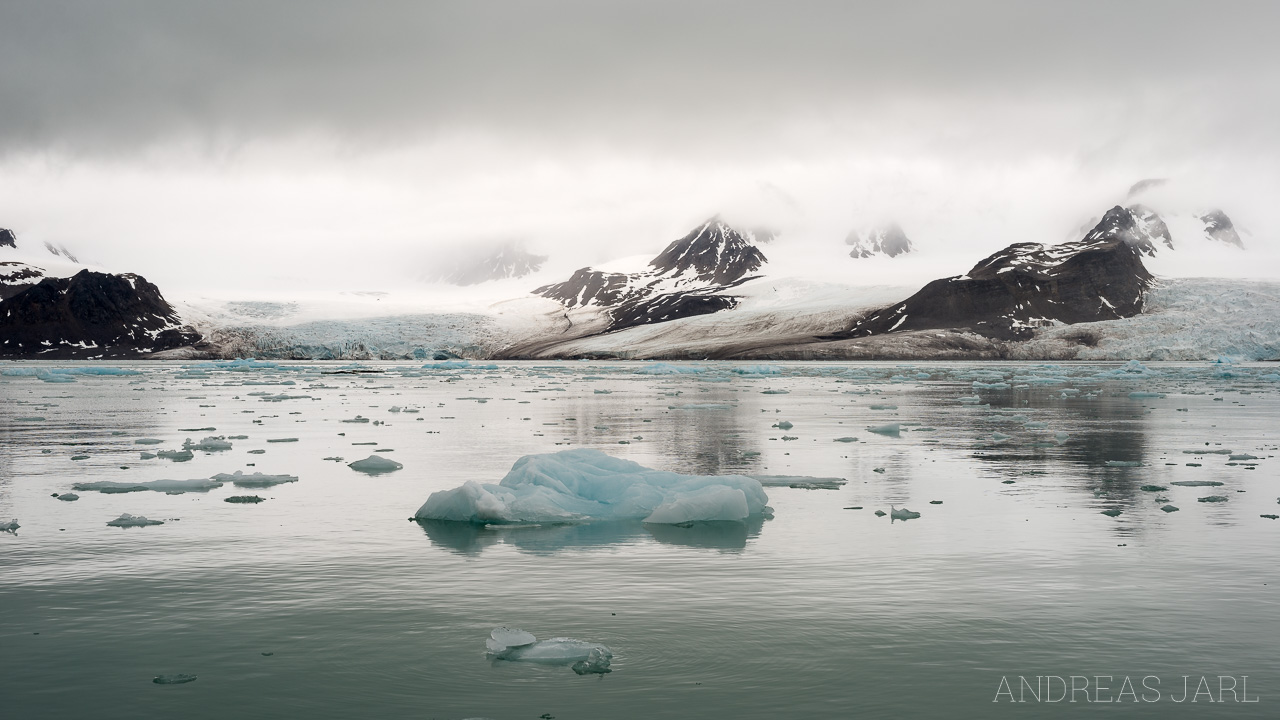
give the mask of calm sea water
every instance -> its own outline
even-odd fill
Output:
[[[1274,366],[1149,364],[1149,372],[1116,373],[1112,365],[779,363],[755,375],[734,364],[695,363],[702,373],[637,375],[647,364],[577,362],[434,370],[411,364],[310,364],[246,370],[160,363],[115,365],[141,373],[117,377],[0,375],[0,522],[17,517],[21,529],[0,535],[0,715],[15,718],[354,718],[704,718],[1280,717],[1280,522],[1260,516],[1280,512],[1280,387]],[[670,527],[634,523],[504,529],[407,521],[430,493],[471,480],[497,482],[520,455],[591,446],[660,469],[689,473],[836,476],[849,480],[841,490],[768,489],[775,517],[753,523]],[[483,651],[488,631],[498,624],[605,643],[615,654],[612,674],[580,677],[567,668],[489,661]],[[75,503],[54,499],[76,482],[201,478],[237,470],[295,474],[301,481],[264,490],[232,488],[185,494],[80,492]],[[1019,678],[1089,676],[1091,690],[1075,701],[1010,703],[999,683]],[[139,455],[212,435],[248,435],[230,449],[176,462]],[[378,450],[405,465],[400,472],[368,477],[345,466]],[[1120,692],[1125,677],[1160,688],[1159,702],[1098,703]],[[105,524],[124,512],[165,520],[161,526],[120,529]],[[1184,677],[1209,677],[1213,692],[1182,701]],[[907,523],[873,515],[894,505],[922,513]],[[1,365],[5,373],[75,367],[50,363]],[[1238,701],[1219,691],[1220,675],[1248,688]],[[153,676],[195,674],[195,682],[159,686]],[[264,496],[258,506],[225,503],[235,493]],[[897,438],[866,430],[890,422],[904,424]],[[1201,479],[1219,486],[1172,486]]]

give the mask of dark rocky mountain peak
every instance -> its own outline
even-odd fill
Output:
[[[1213,209],[1197,217],[1204,223],[1204,230],[1207,238],[1243,249],[1244,245],[1230,218],[1221,209]]]
[[[83,270],[69,278],[47,278],[0,303],[0,356],[58,358],[127,357],[193,344],[201,337],[189,327],[184,327],[174,309],[162,296],[156,286],[134,274],[109,274]]]
[[[11,247],[16,248],[16,237],[12,230],[0,228],[0,247]]]
[[[605,309],[610,319],[607,331],[710,313],[734,307],[737,298],[719,293],[755,277],[751,274],[768,261],[748,236],[714,217],[695,228],[684,237],[671,243],[649,263],[651,270],[634,273],[617,273],[585,268],[579,269],[566,281],[537,288],[533,293],[558,301],[568,309],[595,305]]]
[[[1128,207],[1116,206],[1110,209],[1084,237],[1084,242],[1104,241],[1114,239],[1122,241],[1134,247],[1142,254],[1154,257],[1160,243],[1172,250],[1173,242],[1166,224],[1155,211],[1141,204],[1135,204]]]
[[[717,216],[708,220],[684,237],[669,244],[650,264],[658,274],[674,278],[692,278],[710,283],[721,284],[733,282],[758,269],[766,262],[764,255],[745,235],[726,224]]]
[[[1152,277],[1141,261],[1142,245],[1133,241],[1138,225],[1133,212],[1116,206],[1082,240],[1048,247],[1035,243],[1015,243],[979,262],[966,275],[933,281],[902,302],[870,313],[839,337],[855,337],[912,330],[964,328],[988,336],[1003,339],[1020,339],[1032,336],[1035,327],[1115,319],[1140,314]]]
[[[903,230],[895,223],[876,227],[863,233],[854,230],[846,237],[845,244],[853,247],[848,255],[853,258],[867,258],[879,255],[893,257],[913,251],[912,243]]]

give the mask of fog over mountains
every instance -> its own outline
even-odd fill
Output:
[[[1164,279],[1275,280],[1280,273],[1280,218],[1271,206],[1280,189],[1280,142],[1271,119],[1280,114],[1280,53],[1269,35],[1280,15],[1274,3],[1241,2],[1196,12],[1159,2],[1054,4],[917,2],[900,4],[648,3],[625,6],[593,3],[385,4],[376,11],[313,3],[155,5],[109,2],[6,4],[0,14],[0,225],[15,230],[16,245],[0,235],[2,294],[86,270],[145,278],[219,352],[397,356],[438,349],[491,356],[524,348],[552,354],[744,351],[849,332],[867,313],[913,297],[931,282],[959,276],[1014,246],[1086,242],[1104,218],[1129,223],[1153,293],[1168,293]],[[690,271],[666,253],[713,215],[736,250]],[[839,347],[880,345],[926,317],[914,311],[895,331],[840,339]],[[994,317],[1068,321],[1069,315],[993,307]],[[756,330],[717,341],[717,320],[732,315]],[[1133,28],[1152,39],[1135,60]],[[974,344],[1011,342],[978,332]]]

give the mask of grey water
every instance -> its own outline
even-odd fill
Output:
[[[1280,378],[1274,365],[953,363],[777,363],[765,368],[721,363],[532,362],[460,367],[400,363],[188,364],[113,363],[137,375],[75,375],[76,364],[18,363],[0,366],[0,523],[16,517],[21,528],[0,535],[0,713],[11,718],[353,718],[703,718],[1280,717],[1280,522],[1262,516],[1280,513]],[[840,489],[767,488],[774,517],[750,522],[672,526],[607,523],[520,528],[409,521],[430,494],[468,481],[497,482],[520,456],[588,446],[656,468],[686,473],[842,477]],[[488,660],[483,642],[499,624],[607,644],[614,654],[611,674],[579,676],[565,667]],[[74,503],[54,498],[79,482],[204,478],[236,471],[297,475],[297,483],[180,494],[79,492]],[[186,463],[141,456],[209,436],[238,436],[229,451],[197,452]],[[1088,678],[1085,693],[1029,695],[1018,678]],[[366,476],[346,464],[378,452],[405,465],[394,473]],[[165,521],[149,528],[108,527],[123,512]],[[904,506],[922,516],[905,522],[873,514]],[[153,677],[194,674],[193,683],[156,684]],[[246,493],[266,498],[259,505],[223,502]],[[897,436],[867,430],[897,422]]]

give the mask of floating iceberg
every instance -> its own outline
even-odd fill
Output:
[[[124,513],[114,520],[107,522],[107,526],[124,527],[138,527],[165,524],[161,520],[151,520],[143,516],[136,516],[128,513]]]
[[[847,483],[846,478],[832,477],[792,476],[788,475],[756,475],[751,477],[757,480],[764,487],[786,487],[804,489],[838,489]]]
[[[354,470],[368,474],[377,474],[395,471],[403,468],[402,464],[384,457],[375,455],[371,455],[365,459],[348,463],[348,466]]]
[[[299,477],[289,475],[269,475],[258,472],[246,475],[241,470],[230,474],[218,474],[211,478],[220,484],[230,482],[239,487],[268,487],[280,484],[297,482]]]
[[[553,638],[538,642],[533,634],[517,629],[500,627],[494,629],[486,643],[487,653],[492,659],[562,665],[571,665],[573,670],[580,675],[610,673],[612,651],[605,645],[564,637]]]
[[[184,442],[183,449],[190,451],[198,450],[203,451],[221,451],[233,449],[232,443],[226,440],[225,436],[211,436],[202,439],[199,443],[193,443],[189,438]]]
[[[223,483],[215,480],[197,479],[188,480],[159,480],[143,482],[99,481],[77,483],[73,483],[73,489],[80,491],[94,491],[106,494],[112,494],[147,491],[154,491],[172,494],[179,494],[187,492],[202,492],[222,487]]]
[[[868,431],[877,434],[894,437],[898,437],[900,435],[901,425],[896,423],[877,426],[871,426],[867,428]]]
[[[523,456],[499,484],[485,484],[469,481],[454,489],[433,493],[415,515],[416,519],[500,524],[513,523],[546,523],[636,519],[654,523],[680,523],[710,521],[739,521],[768,514],[767,496],[758,480],[739,475],[717,476],[695,476],[655,470],[591,449],[575,449],[554,453]]]
[[[890,514],[891,520],[899,520],[904,521],[912,519],[917,519],[921,517],[920,513],[911,511],[906,508],[896,508],[891,505],[891,512]]]

